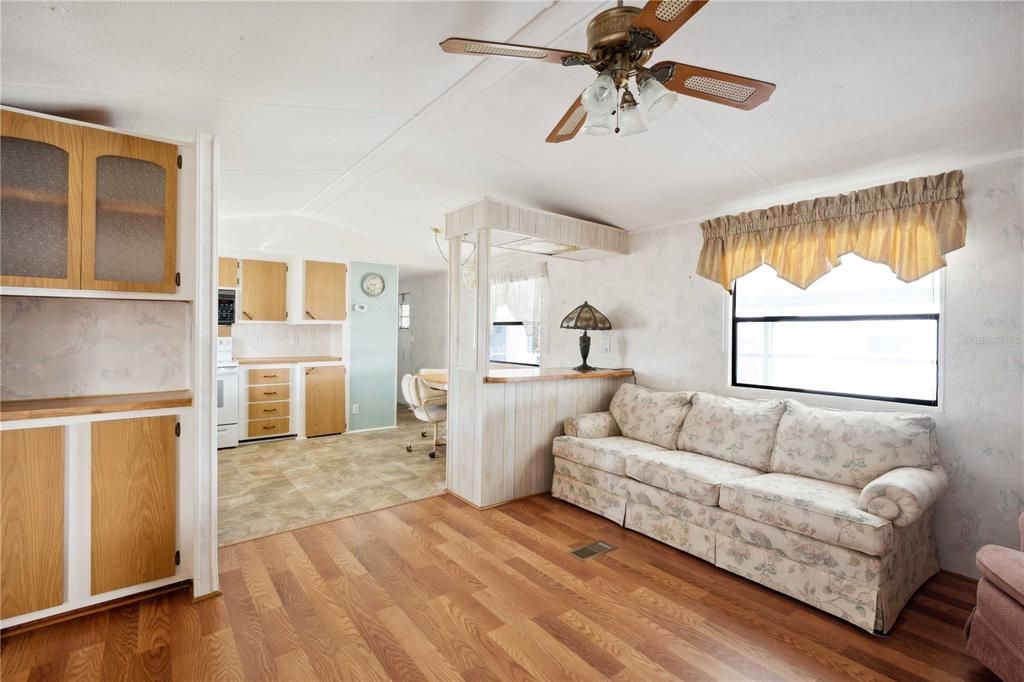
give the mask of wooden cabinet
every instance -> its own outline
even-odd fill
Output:
[[[94,422],[91,426],[91,593],[97,594],[171,576],[175,574],[176,502],[176,471],[177,465],[176,416],[171,415]]]
[[[249,387],[248,398],[249,402],[266,402],[290,400],[290,384],[281,384],[279,385],[258,385]]]
[[[162,293],[175,293],[176,287],[177,148],[173,145],[95,129],[86,129],[83,138],[82,265],[82,288],[116,291]]]
[[[0,166],[3,170],[0,176],[0,282],[5,286],[64,288],[78,288],[81,282],[82,140],[83,128],[51,120],[24,115],[4,110],[0,114]]]
[[[176,293],[178,278],[176,273],[178,154],[174,145],[3,110],[0,151],[3,176],[0,180],[0,273],[4,286],[83,289],[149,293]]]
[[[0,435],[0,557],[0,617],[7,618],[60,605],[64,600],[64,456],[65,428],[61,426],[3,431]]]
[[[345,366],[317,366],[305,368],[305,433],[307,437],[341,433],[346,430],[345,384]]]
[[[255,369],[248,370],[248,381],[249,385],[274,384],[290,383],[290,369],[286,367],[281,368]]]
[[[218,287],[233,288],[239,286],[239,263],[238,259],[218,257]]]
[[[287,320],[286,299],[287,265],[281,262],[254,260],[241,260],[242,278],[242,303],[240,320],[283,321]]]
[[[248,390],[248,422],[246,433],[248,438],[259,438],[283,435],[293,433],[290,427],[291,367],[267,367],[247,370]]]
[[[344,321],[347,316],[346,286],[347,282],[347,266],[340,263],[313,261],[304,261],[304,307],[302,319],[322,321]]]

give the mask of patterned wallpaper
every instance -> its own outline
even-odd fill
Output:
[[[942,567],[966,575],[976,575],[974,553],[986,543],[1018,546],[1016,517],[1024,508],[1024,227],[1021,158],[964,168],[968,227],[967,247],[948,256],[943,315],[943,392],[939,409],[919,408],[937,419],[941,459],[950,475],[951,487],[937,505],[936,524]],[[668,389],[694,389],[744,397],[786,396],[790,394],[728,387],[728,298],[719,286],[693,274],[701,243],[699,227],[695,225],[634,234],[630,254],[585,264],[549,259],[551,295],[544,365],[569,367],[578,363],[577,333],[557,328],[562,316],[585,298],[610,317],[614,331],[593,333],[591,365],[635,367],[641,384]],[[870,401],[803,395],[794,397],[807,404],[865,410],[897,410],[901,407]],[[605,338],[610,340],[610,352],[603,352]]]
[[[440,272],[409,277],[400,277],[399,292],[407,292],[411,309],[410,330],[399,330],[399,350],[398,363],[399,401],[404,402],[401,392],[401,377],[407,373],[413,374],[424,368],[442,368],[448,365],[447,350],[448,304],[447,272]]]
[[[0,394],[4,400],[176,390],[190,387],[191,356],[189,347],[191,335],[191,314],[188,302],[144,301],[3,296],[0,302],[0,319],[2,355]]]

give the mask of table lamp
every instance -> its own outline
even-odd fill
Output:
[[[594,371],[596,368],[589,366],[587,362],[590,348],[590,338],[588,334],[588,330],[610,330],[612,326],[608,318],[602,313],[585,301],[582,305],[575,308],[565,316],[560,325],[561,328],[583,330],[582,334],[579,339],[579,344],[582,360],[582,364],[573,369],[582,372]]]

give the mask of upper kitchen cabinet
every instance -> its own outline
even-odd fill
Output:
[[[245,260],[241,261],[242,281],[242,303],[239,321],[287,321],[287,283],[288,265],[283,262],[255,260]]]
[[[218,286],[222,288],[237,288],[239,285],[239,260],[235,258],[230,258],[220,257],[218,260]]]
[[[177,146],[95,129],[85,129],[83,143],[82,258],[82,288],[129,292],[174,293],[176,289]]]
[[[0,204],[0,284],[7,287],[156,294],[179,294],[177,222],[180,151],[175,145],[5,109],[1,110],[0,143]]]
[[[346,299],[347,268],[346,264],[306,260],[304,264],[304,302],[302,319],[314,321],[342,321],[346,319],[347,308]]]
[[[0,283],[5,286],[60,288],[76,288],[80,287],[82,195],[82,127],[4,110],[0,114],[0,166],[3,170],[0,176]]]

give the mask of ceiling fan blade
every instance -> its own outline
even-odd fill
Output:
[[[494,56],[532,61],[556,63],[566,66],[585,65],[590,63],[591,59],[588,54],[579,52],[498,42],[451,37],[439,43],[442,50],[449,53],[458,54],[466,54],[474,56]]]
[[[654,65],[650,70],[653,76],[667,88],[677,93],[745,110],[753,109],[769,99],[776,87],[774,84],[737,75],[675,62],[665,61]]]
[[[569,108],[553,129],[546,139],[547,143],[558,143],[570,140],[579,132],[586,120],[586,113],[582,105],[582,93]]]
[[[706,4],[709,0],[649,0],[632,23],[630,30],[631,42],[635,49],[652,49],[664,43],[684,24]]]

